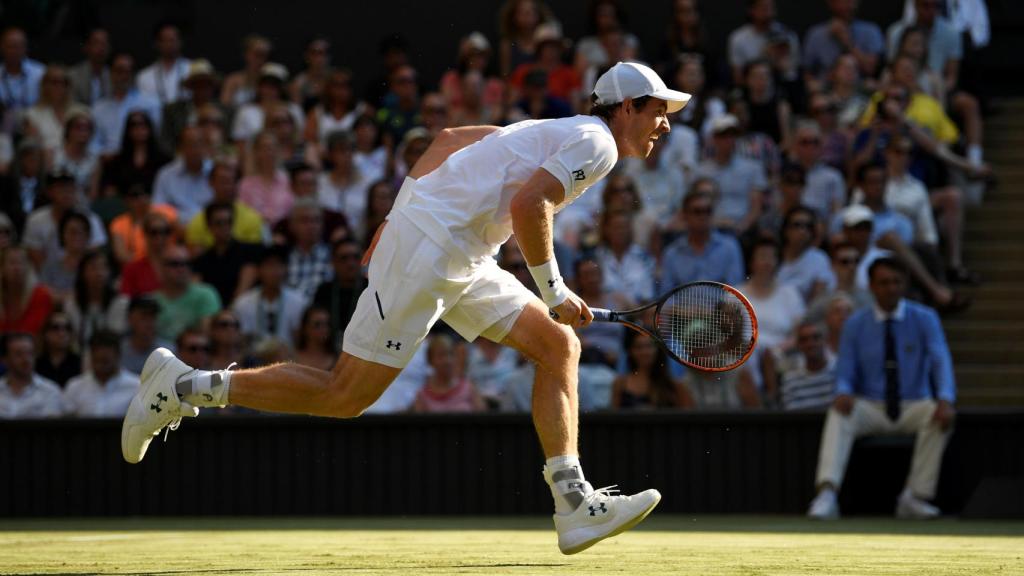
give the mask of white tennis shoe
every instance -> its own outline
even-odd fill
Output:
[[[194,417],[198,415],[199,409],[179,399],[176,389],[176,383],[183,376],[195,370],[175,357],[173,353],[164,348],[158,348],[150,354],[145,363],[140,378],[140,387],[129,406],[122,424],[121,445],[123,458],[130,463],[137,463],[142,460],[151,441],[162,429],[175,430],[180,424],[182,417]]]
[[[807,516],[812,519],[821,520],[834,520],[840,518],[840,511],[836,492],[831,489],[822,489],[810,504]]]
[[[896,512],[897,517],[903,519],[931,519],[938,518],[941,514],[940,509],[933,505],[913,495],[909,488],[905,488],[898,498]]]
[[[614,486],[597,489],[586,496],[574,512],[562,515],[554,514],[555,527],[558,534],[558,544],[562,553],[568,555],[575,554],[592,546],[602,540],[619,534],[639,524],[653,509],[660,502],[661,496],[657,490],[650,489],[631,496],[614,495]]]

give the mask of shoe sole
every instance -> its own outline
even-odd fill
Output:
[[[589,548],[601,541],[618,535],[636,526],[646,518],[660,502],[661,496],[659,492],[657,496],[649,507],[629,521],[621,525],[608,534],[593,538],[574,547],[565,550],[561,550],[563,554],[568,555],[576,554]]]
[[[149,397],[154,377],[161,372],[164,368],[175,356],[170,356],[163,359],[156,367],[151,370],[148,361],[144,365],[140,380],[143,384],[129,406],[122,424],[121,440],[122,454],[125,461],[132,464],[140,462],[146,453],[144,449],[140,455],[138,460],[129,459],[126,448],[130,433],[129,418],[140,399]]]

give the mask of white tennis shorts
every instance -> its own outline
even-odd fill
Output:
[[[379,239],[369,266],[369,282],[359,299],[354,314],[344,334],[343,350],[359,358],[397,368],[404,368],[437,320],[442,319],[469,342],[481,336],[499,343],[507,335],[525,306],[536,297],[510,273],[500,268],[492,257],[474,265],[454,249],[447,250],[425,234],[405,215],[393,212]]]

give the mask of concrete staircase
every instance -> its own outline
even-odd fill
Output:
[[[962,314],[946,318],[944,323],[954,361],[961,405],[1024,405],[1024,98],[1000,102],[1001,114],[987,119],[985,145],[987,159],[993,166],[999,181],[998,188],[987,193],[982,204],[968,210],[964,237],[966,264],[982,276],[983,284],[972,291],[975,299],[974,305]]]

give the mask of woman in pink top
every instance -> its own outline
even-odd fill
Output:
[[[451,339],[445,335],[432,336],[428,345],[427,356],[432,372],[417,395],[412,410],[419,413],[482,412],[485,408],[484,403],[474,386],[466,377],[456,377],[454,346]]]
[[[252,140],[252,167],[249,175],[242,179],[239,185],[239,199],[253,208],[264,218],[271,227],[288,215],[294,201],[290,188],[287,174],[278,165],[278,143],[274,134],[268,131],[263,131]]]

